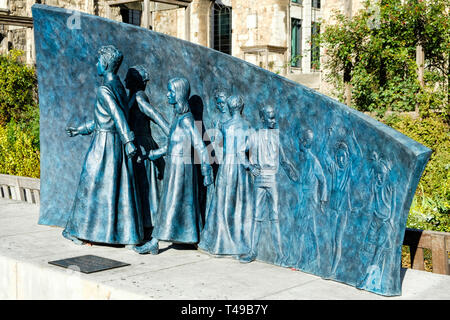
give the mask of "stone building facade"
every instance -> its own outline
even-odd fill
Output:
[[[31,65],[34,61],[34,44],[31,21],[29,26],[19,26],[6,23],[1,19],[6,15],[13,17],[31,17],[31,6],[35,3],[57,6],[70,10],[77,10],[144,27],[218,50],[245,60],[315,89],[326,91],[326,85],[321,85],[320,65],[324,55],[311,39],[311,35],[320,31],[320,20],[329,21],[333,8],[351,14],[361,7],[361,0],[207,0],[160,0],[156,1],[144,0],[0,0],[0,50],[4,52],[14,48],[22,50],[26,53],[24,60]]]

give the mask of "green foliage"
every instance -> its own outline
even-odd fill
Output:
[[[19,62],[19,58],[23,53],[19,51],[11,51],[7,56],[0,56],[0,173],[38,178],[40,174],[39,129],[39,111],[37,99],[37,83],[34,69]]]
[[[40,156],[39,147],[35,145],[34,139],[29,130],[25,129],[22,125],[18,124],[13,120],[5,126],[0,126],[0,173],[38,178],[40,175]]]
[[[433,153],[426,167],[421,179],[412,204],[408,221],[408,227],[420,229],[424,229],[450,232],[450,133],[450,129],[448,124],[443,116],[431,112],[428,117],[414,119],[410,116],[406,115],[393,115],[386,118],[384,122],[413,139],[432,149]]]
[[[448,0],[421,1],[411,0],[400,1],[396,0],[381,0],[377,1],[366,1],[365,8],[350,18],[336,11],[334,18],[337,23],[326,25],[323,34],[316,36],[328,58],[325,62],[326,77],[337,89],[336,96],[343,102],[345,83],[352,86],[352,106],[361,111],[376,112],[381,115],[387,110],[398,111],[413,111],[417,106],[427,112],[432,108],[449,112],[449,95],[448,91],[450,71],[449,60],[450,46],[449,9]],[[420,85],[417,75],[416,50],[418,45],[422,45],[425,55],[425,66],[424,86]]]
[[[14,50],[5,55],[0,55],[0,125],[5,125],[11,120],[18,122],[28,122],[34,120],[38,109],[37,96],[37,81],[34,69],[19,62],[19,58],[24,52]]]

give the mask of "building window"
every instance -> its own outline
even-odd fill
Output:
[[[321,0],[312,0],[312,7],[315,8],[320,9],[321,4],[320,1]]]
[[[304,0],[291,0],[291,2],[301,5],[302,5],[302,1]]]
[[[226,6],[214,3],[213,12],[213,49],[217,50],[221,52],[226,53],[231,55],[231,43],[232,39],[231,35],[232,19],[232,11],[231,7]]]
[[[139,10],[130,9],[126,8],[121,8],[120,11],[120,13],[122,17],[122,21],[125,23],[131,24],[133,25],[140,26],[141,24],[141,16],[142,12]]]
[[[316,22],[312,22],[311,25],[311,69],[315,70],[319,70],[320,68],[320,48],[316,38],[320,33],[320,24]]]
[[[299,19],[292,18],[291,21],[291,66],[294,67],[300,67],[301,65],[302,43],[302,21]]]

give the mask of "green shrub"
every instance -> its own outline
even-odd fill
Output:
[[[450,129],[448,124],[443,117],[435,113],[429,113],[428,117],[414,119],[408,115],[393,115],[384,120],[385,123],[391,126],[404,134],[430,148],[433,152],[420,181],[413,201],[408,219],[408,227],[427,230],[443,231],[450,232],[450,133]]]
[[[38,108],[37,97],[37,81],[35,72],[33,68],[23,64],[18,59],[24,52],[14,50],[5,55],[0,55],[0,125],[5,125],[11,120],[18,122],[28,122],[34,119]]]
[[[0,126],[0,173],[6,174],[39,178],[40,176],[40,151],[33,141],[33,137],[28,130],[24,130],[22,126],[14,121],[12,121],[5,126]]]

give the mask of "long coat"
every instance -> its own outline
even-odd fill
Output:
[[[143,240],[143,221],[137,200],[135,181],[133,177],[132,161],[127,158],[124,149],[125,144],[134,139],[134,135],[127,125],[127,114],[125,106],[127,105],[127,96],[124,88],[118,76],[114,75],[107,78],[104,84],[98,88],[94,114],[94,120],[86,123],[82,129],[82,134],[92,134],[92,140],[86,155],[70,216],[64,231],[77,238],[94,242],[113,244],[140,244]]]
[[[246,137],[249,133],[250,125],[245,119],[230,119],[220,125],[224,140],[224,151],[223,162],[220,164],[213,194],[207,213],[205,225],[201,235],[201,241],[198,247],[212,254],[226,254],[231,255],[244,254],[250,252],[250,235],[253,213],[253,192],[251,184],[249,172],[244,168],[245,147]]]
[[[203,225],[198,198],[198,190],[197,177],[193,161],[192,147],[196,150],[202,159],[203,166],[210,166],[207,162],[208,153],[200,135],[194,124],[193,114],[189,112],[182,114],[177,114],[172,123],[168,140],[168,145],[154,152],[159,152],[164,149],[163,153],[167,155],[166,165],[164,175],[162,194],[152,233],[152,237],[160,240],[183,243],[197,243],[199,240],[199,235]]]

